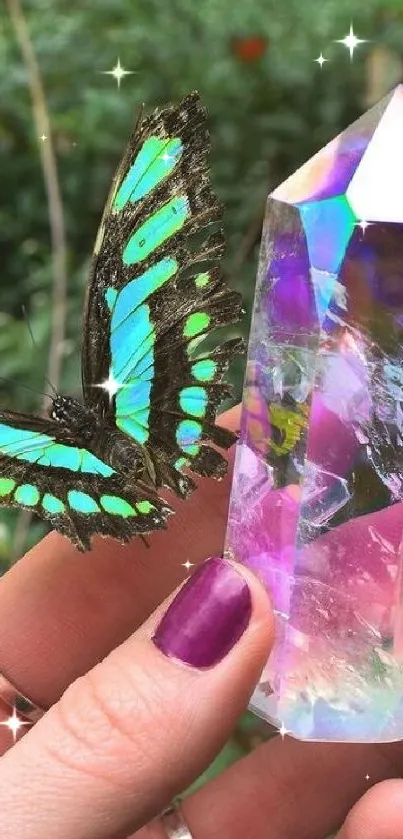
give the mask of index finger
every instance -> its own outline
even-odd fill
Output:
[[[213,553],[221,553],[226,526],[230,479],[229,473],[222,481],[201,478],[195,491],[187,501],[176,503],[176,513],[169,521],[168,530],[154,533],[149,538],[149,549],[138,539],[125,546],[108,539],[96,538],[91,552],[80,554],[67,539],[53,531],[0,579],[0,670],[25,694],[38,704],[46,707],[54,703],[73,680],[87,671],[132,633],[187,574],[185,562],[197,563]],[[239,426],[239,406],[220,416],[219,424],[234,430]],[[230,473],[233,452],[228,455]]]

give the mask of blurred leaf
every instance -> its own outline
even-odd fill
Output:
[[[207,782],[212,780],[224,771],[241,757],[245,756],[246,752],[242,750],[240,746],[233,740],[229,740],[228,742],[216,758],[208,768],[186,791],[182,796],[186,796],[194,792]]]

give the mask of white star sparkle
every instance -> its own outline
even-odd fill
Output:
[[[127,75],[135,73],[136,72],[124,69],[120,62],[120,58],[118,57],[117,63],[113,69],[108,71],[100,71],[104,74],[107,74],[113,76],[117,82],[118,89],[120,88],[121,80]]]
[[[329,60],[325,58],[321,52],[319,56],[319,57],[313,60],[319,64],[321,69],[323,68],[323,64]]]
[[[365,234],[366,229],[373,224],[373,222],[369,222],[363,219],[356,222],[355,225],[356,226],[360,227],[363,233]]]
[[[189,572],[190,568],[195,564],[188,560],[186,562],[182,563],[183,567],[185,567]]]
[[[43,133],[40,137],[41,141],[43,142],[48,139],[47,135]]]
[[[108,379],[98,385],[100,387],[106,391],[109,395],[110,400],[114,396],[123,385],[116,380],[114,376],[112,370],[109,373]]]
[[[350,24],[350,30],[348,34],[342,39],[335,41],[344,45],[349,50],[350,56],[350,60],[352,60],[354,51],[358,45],[368,42],[362,39],[357,38],[353,30],[352,24]]]
[[[8,728],[11,732],[13,736],[14,742],[16,742],[18,732],[21,727],[32,724],[28,721],[23,721],[18,715],[15,707],[14,706],[12,715],[5,720],[0,722],[0,724]]]
[[[285,736],[288,732],[283,722],[282,722],[280,727],[278,731],[281,738],[284,739]]]
[[[368,780],[370,779],[370,775],[367,773],[365,777],[365,780],[369,781]]]

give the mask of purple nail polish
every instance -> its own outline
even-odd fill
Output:
[[[209,668],[221,661],[241,637],[249,623],[252,610],[252,603],[250,590],[243,576],[232,565],[221,558],[211,558],[202,564],[182,588],[162,619],[153,637],[154,644],[166,655],[175,658],[196,668]]]

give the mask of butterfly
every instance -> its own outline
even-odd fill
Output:
[[[32,510],[68,538],[82,551],[89,549],[95,533],[125,541],[136,535],[164,528],[172,509],[158,492],[165,487],[183,499],[196,487],[189,473],[220,478],[226,471],[226,460],[218,450],[228,448],[237,439],[232,432],[214,425],[218,406],[231,390],[223,379],[230,360],[243,344],[239,338],[230,339],[206,351],[199,346],[212,329],[238,321],[241,313],[241,296],[227,286],[218,263],[226,249],[222,230],[206,229],[221,218],[222,208],[211,188],[207,162],[209,147],[206,112],[196,91],[176,106],[166,107],[138,120],[114,179],[96,239],[85,300],[82,354],[82,401],[55,393],[48,418],[0,410],[0,504]]]

